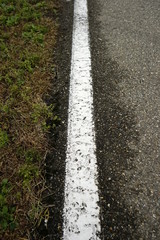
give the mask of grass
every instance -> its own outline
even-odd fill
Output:
[[[44,100],[52,88],[51,79],[52,79],[54,64],[52,58],[53,50],[56,40],[57,30],[58,26],[56,16],[58,5],[54,0],[0,0],[0,239],[6,240],[31,239],[30,233],[34,231],[45,215],[48,216],[48,208],[42,204],[42,194],[45,188],[45,182],[43,174],[45,157],[50,148],[47,137],[48,132],[52,129],[56,127],[57,120],[59,120],[54,111],[55,107],[53,104],[47,105]]]

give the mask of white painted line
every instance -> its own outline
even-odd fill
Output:
[[[98,204],[99,200],[97,182],[97,165],[95,151],[96,151],[95,142],[95,137],[93,117],[93,100],[91,70],[91,58],[89,44],[87,0],[75,0],[74,7],[74,24],[73,29],[71,70],[70,79],[69,113],[68,120],[68,141],[67,146],[66,169],[65,196],[64,213],[63,240],[99,240],[100,226],[99,214],[100,210]]]

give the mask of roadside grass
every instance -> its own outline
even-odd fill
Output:
[[[58,25],[57,23],[56,14],[58,7],[58,3],[53,0],[0,0],[0,239],[6,240],[31,239],[30,233],[33,233],[36,228],[45,217],[48,211],[47,206],[42,205],[42,194],[46,187],[43,173],[45,157],[50,148],[47,138],[47,135],[51,129],[55,128],[59,118],[55,115],[54,104],[48,105],[45,102],[45,98],[52,89],[53,71],[54,64],[52,59],[53,55],[53,49],[55,44]]]

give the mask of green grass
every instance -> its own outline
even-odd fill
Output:
[[[2,148],[7,145],[9,141],[7,133],[1,129],[0,130],[0,148]]]
[[[0,152],[1,160],[0,165],[2,168],[0,178],[0,239],[9,240],[24,238],[29,239],[29,232],[40,223],[45,208],[41,202],[41,197],[43,192],[44,184],[43,170],[44,166],[44,157],[50,148],[47,137],[48,132],[55,127],[60,121],[59,117],[55,114],[55,109],[53,104],[47,105],[43,99],[48,93],[51,87],[53,66],[54,66],[52,53],[56,40],[57,23],[50,16],[57,13],[57,7],[55,1],[49,0],[44,1],[40,0],[0,0]]]
[[[10,229],[12,232],[16,227],[17,225],[14,214],[15,212],[15,207],[9,204],[7,199],[10,193],[12,188],[10,182],[9,184],[8,179],[3,179],[0,186],[0,228],[3,233],[6,229]]]

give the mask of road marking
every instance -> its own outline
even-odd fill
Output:
[[[66,240],[99,240],[100,225],[99,214],[100,210],[98,204],[99,200],[97,182],[97,165],[95,151],[96,151],[95,142],[95,135],[93,117],[93,96],[91,70],[91,59],[89,43],[89,34],[87,0],[75,0],[74,5],[74,22],[73,26],[72,49],[71,71],[70,78],[69,114],[68,119],[68,134],[67,145],[66,168],[65,191],[64,214],[63,239]]]

